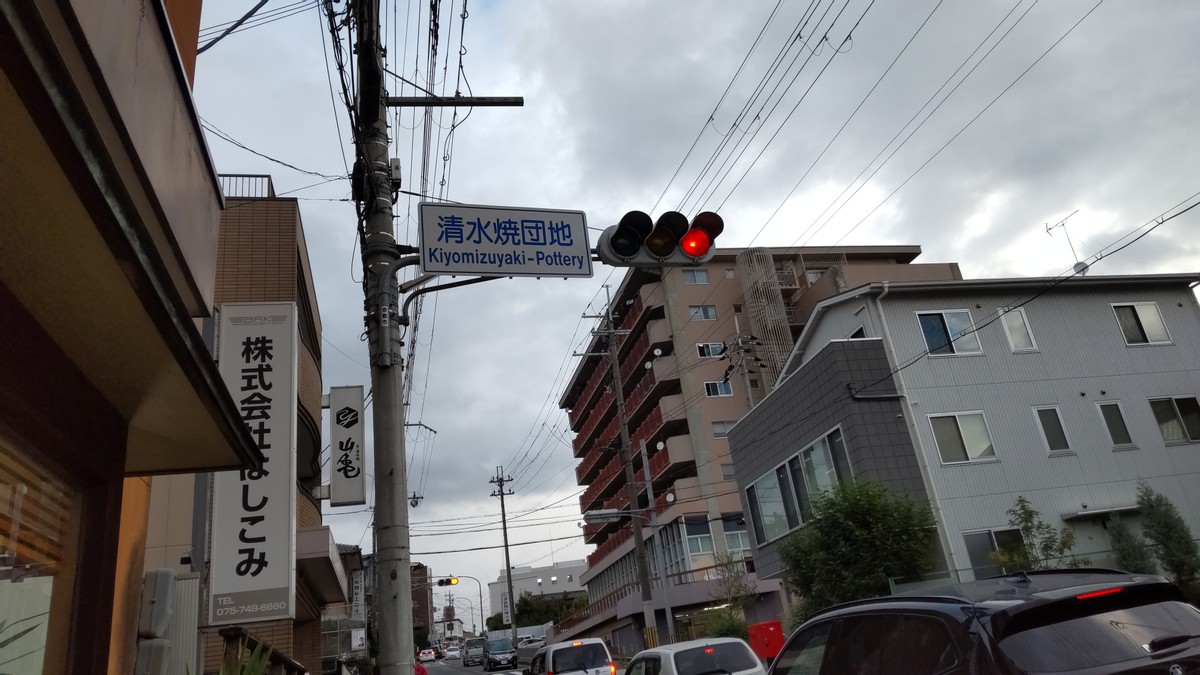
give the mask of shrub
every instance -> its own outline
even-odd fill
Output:
[[[1190,529],[1172,502],[1163,495],[1158,493],[1143,482],[1138,485],[1137,499],[1143,518],[1143,533],[1157,548],[1156,555],[1163,568],[1179,586],[1186,587],[1196,580],[1200,567],[1200,550],[1192,537]]]
[[[1117,566],[1124,571],[1146,574],[1156,574],[1159,570],[1148,542],[1132,530],[1128,523],[1117,517],[1113,517],[1106,527],[1115,553]]]
[[[1044,521],[1041,515],[1024,496],[1018,496],[1013,506],[1006,511],[1010,524],[1020,532],[1023,546],[1012,550],[1000,550],[993,553],[991,557],[998,564],[1010,570],[1020,569],[1033,570],[1082,566],[1090,563],[1071,554],[1075,541],[1074,532],[1069,528],[1057,529]]]

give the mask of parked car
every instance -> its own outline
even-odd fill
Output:
[[[489,671],[500,667],[517,668],[517,658],[516,651],[510,638],[489,638],[484,644],[483,665],[485,671]]]
[[[471,666],[483,662],[484,647],[488,639],[481,637],[465,639],[462,649],[462,662],[464,666]]]
[[[644,650],[636,654],[626,667],[625,675],[765,675],[765,668],[746,642],[740,639],[715,637],[668,644]]]
[[[446,648],[445,653],[445,657],[447,660],[454,659],[459,659],[461,655],[460,647],[452,645]]]
[[[418,661],[423,663],[426,662],[431,662],[436,660],[435,652],[431,649],[424,649],[419,652]]]
[[[435,655],[436,659],[440,659],[444,657],[444,653],[443,648],[439,645],[433,645],[432,649]]]
[[[523,669],[523,675],[546,675],[550,673],[568,675],[616,675],[616,667],[604,641],[598,638],[585,638],[577,640],[554,643],[540,647],[533,656],[529,668]]]
[[[1028,673],[1085,673],[1093,675],[1124,673],[1160,673],[1174,675],[1200,672],[1200,609],[1188,603],[1178,588],[1162,577],[1095,569],[1022,572],[992,579],[954,584],[840,605],[815,613],[795,631],[769,669],[769,675],[822,675],[868,672],[884,675],[1013,675]]]

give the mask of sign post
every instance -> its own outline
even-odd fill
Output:
[[[329,397],[331,454],[332,458],[330,480],[330,506],[362,505],[366,503],[363,448],[364,438],[363,412],[364,406],[363,386],[331,387]]]
[[[593,271],[585,215],[582,211],[533,209],[516,207],[453,204],[424,202],[419,204],[420,270],[427,274],[509,277],[592,277]]]

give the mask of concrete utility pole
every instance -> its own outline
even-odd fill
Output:
[[[515,494],[512,490],[505,490],[505,485],[513,480],[511,477],[504,477],[503,467],[497,467],[497,474],[489,482],[496,485],[497,489],[492,492],[491,496],[500,498],[506,579],[510,617],[511,639],[515,647],[517,640],[517,622],[516,599],[513,592],[505,503],[505,496]]]
[[[611,303],[611,293],[608,293],[608,305],[605,312],[606,328],[603,332],[608,336],[608,353],[612,371],[612,392],[614,397],[620,435],[619,460],[623,467],[628,508],[631,512],[636,510],[638,493],[632,461],[631,442],[626,414],[617,338],[619,332],[614,321]],[[657,647],[656,626],[652,589],[641,522],[636,516],[631,514],[630,520],[634,545],[635,560],[642,598],[645,648]],[[643,469],[649,474],[649,468],[646,464]]]
[[[414,660],[410,547],[404,431],[403,379],[400,336],[398,332],[398,290],[394,272],[416,260],[403,260],[402,254],[416,252],[410,247],[397,246],[393,230],[392,177],[390,168],[381,47],[379,39],[378,0],[354,3],[359,75],[356,138],[359,155],[355,175],[355,198],[361,202],[365,299],[364,305],[371,366],[371,389],[374,397],[375,521],[377,580],[376,607],[379,624],[379,672],[383,675],[412,675]]]
[[[654,545],[654,553],[664,597],[665,612],[669,643],[673,643],[677,641],[673,617],[673,611],[670,600],[670,584],[666,568],[665,557],[657,511],[655,507],[655,498],[649,468],[646,441],[642,440],[639,445],[642,464],[646,468],[644,481],[648,499],[650,523]],[[637,515],[631,513],[631,519]]]

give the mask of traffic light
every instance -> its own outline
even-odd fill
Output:
[[[689,223],[686,216],[676,211],[665,212],[654,222],[646,212],[632,211],[625,214],[617,224],[606,229],[599,238],[596,251],[602,261],[615,267],[641,267],[694,266],[709,261],[714,254],[716,237],[723,231],[723,219],[715,212],[701,212]]]
[[[456,577],[449,577],[447,578],[442,578],[437,580],[436,584],[439,586],[457,585],[459,583],[459,579]]]

